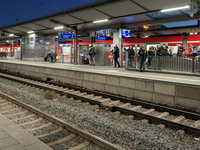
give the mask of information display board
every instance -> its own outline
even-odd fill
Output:
[[[61,38],[72,39],[74,39],[74,34],[64,33],[62,33],[61,36]]]
[[[107,36],[99,36],[101,35],[97,36],[97,40],[107,40]]]

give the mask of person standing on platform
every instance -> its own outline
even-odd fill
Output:
[[[130,68],[134,68],[132,66],[132,60],[135,55],[135,53],[133,49],[133,46],[131,45],[128,50],[128,65]]]
[[[155,54],[154,49],[154,48],[155,47],[151,46],[148,52],[148,57],[149,55],[148,60],[148,66],[151,66],[151,61],[153,58]]]
[[[141,50],[138,52],[140,60],[139,61],[140,68],[140,72],[146,72],[146,59],[148,56],[146,49],[145,51],[145,47],[143,44],[141,47]],[[143,66],[143,71],[142,69]]]
[[[93,46],[92,45],[89,52],[90,58],[90,66],[93,66],[91,65],[95,66],[95,58],[96,52]]]
[[[115,45],[114,48],[114,53],[113,51],[114,57],[114,67],[116,67],[116,62],[118,66],[117,68],[121,67],[120,66],[119,61],[118,63],[119,53],[119,49],[117,45]]]
[[[195,55],[195,51],[194,53],[192,49],[193,47],[191,43],[188,48],[187,46],[185,49],[185,57],[194,57]]]
[[[166,44],[162,44],[164,45],[160,47],[157,49],[157,56],[161,56],[165,53],[166,49]]]

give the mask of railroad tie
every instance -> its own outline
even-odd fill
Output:
[[[126,107],[132,105],[129,103],[125,103],[127,104],[124,104],[118,107]]]
[[[19,124],[17,125],[22,126],[27,125],[38,122],[44,119],[42,118],[40,118],[32,121]]]
[[[29,129],[25,130],[28,132],[34,131],[37,130],[48,127],[49,126],[53,124],[50,122],[49,123],[42,125],[41,126]]]
[[[99,101],[101,102],[105,102],[110,100],[112,99],[109,98],[105,99]]]
[[[176,122],[179,122],[184,119],[185,119],[185,116],[179,116],[179,117],[171,121],[178,123]]]
[[[142,113],[144,114],[149,114],[155,111],[155,109],[150,109],[145,112]]]
[[[69,140],[74,137],[75,137],[75,134],[70,134],[70,135],[66,137],[52,142],[46,144],[49,146],[52,146],[58,144]]]
[[[112,105],[120,103],[120,100],[115,101],[108,104]]]
[[[169,112],[165,112],[157,116],[157,118],[161,118],[165,117],[169,115]]]
[[[195,122],[193,126],[196,128],[200,126],[200,120],[199,120]]]
[[[75,147],[68,149],[71,150],[80,150],[84,148],[90,144],[90,142],[86,141],[80,144]]]
[[[143,107],[139,105],[131,109],[130,110],[134,111]]]
[[[4,107],[0,108],[1,109],[9,108],[17,105],[13,104],[11,104],[11,105]]]
[[[10,121],[16,121],[25,119],[30,118],[34,116],[35,116],[35,114],[31,114],[31,115],[26,116],[22,118],[19,118],[13,119]]]
[[[25,111],[13,114],[5,115],[7,117],[12,117],[18,115],[19,115],[23,114],[29,111],[26,110]]]
[[[5,113],[10,112],[21,109],[21,107],[17,108],[16,108],[9,110],[0,112],[1,114]]]
[[[49,133],[42,134],[34,137],[39,138],[41,138],[51,135],[55,134],[63,130],[63,128],[59,127],[61,128],[57,128],[59,129],[53,131]]]

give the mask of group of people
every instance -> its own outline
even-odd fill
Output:
[[[161,45],[163,46],[157,46],[157,47],[156,51],[152,45],[149,49],[149,51],[146,50],[144,45],[142,45],[138,53],[139,58],[139,64],[140,72],[145,72],[146,70],[146,65],[151,66],[151,61],[154,56],[160,56],[158,57],[169,56],[173,56],[172,54],[172,50],[165,44]],[[178,47],[178,51],[176,55],[178,57],[194,57],[200,54],[200,45],[197,49],[193,48],[193,46],[191,43],[189,46],[185,48],[185,49],[181,46]],[[128,53],[128,67],[132,68],[132,60],[135,55],[135,53],[133,49],[133,46],[130,46],[128,50],[126,50],[125,55],[125,57]],[[146,62],[146,60],[148,57],[148,62]]]
[[[50,60],[50,62],[55,62],[56,60],[57,53],[55,53],[55,52],[52,48],[52,51],[50,53],[49,51],[46,57],[44,57],[45,62],[46,60],[47,62],[49,58]]]

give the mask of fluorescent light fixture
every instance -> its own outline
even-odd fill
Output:
[[[107,19],[103,20],[94,21],[93,23],[98,23],[107,22],[109,20]]]
[[[57,27],[53,28],[56,30],[59,29],[63,29],[65,27],[62,26]]]
[[[5,42],[10,42],[8,40]]]
[[[14,34],[10,34],[9,36],[14,36]]]
[[[35,32],[34,31],[29,31],[26,33],[30,34]]]
[[[194,35],[195,33],[195,35],[199,33],[195,32]]]
[[[168,9],[161,10],[161,12],[166,12],[178,10],[183,9],[190,8],[190,6],[186,5],[188,6],[179,7]]]
[[[190,34],[191,35],[193,35],[192,31]]]
[[[145,38],[148,38],[150,36],[145,36]]]

